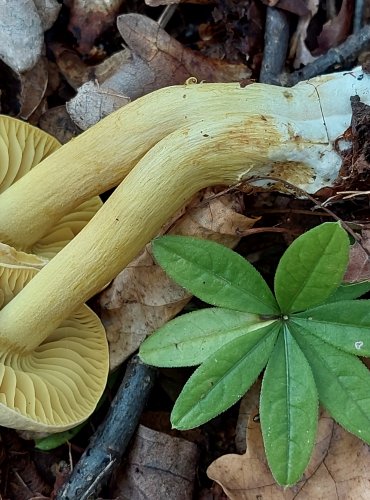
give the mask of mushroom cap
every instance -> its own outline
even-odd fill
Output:
[[[57,140],[47,133],[20,120],[0,114],[0,194],[28,172],[45,158],[61,146]],[[87,223],[95,214],[102,205],[100,198],[96,196],[83,203],[72,212],[66,215],[32,247],[19,249],[50,259],[58,253]],[[4,243],[12,244],[11,240]]]
[[[24,346],[6,344],[0,350],[0,425],[17,429],[41,432],[57,432],[71,428],[86,420],[94,410],[105,388],[109,365],[108,347],[105,332],[98,316],[84,304],[76,310],[71,317],[66,320],[43,342],[32,351],[26,351]],[[39,272],[38,266],[43,265],[42,259],[19,252],[5,245],[0,245],[0,310]]]

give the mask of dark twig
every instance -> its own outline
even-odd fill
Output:
[[[289,35],[289,25],[286,13],[283,10],[271,7],[268,7],[266,16],[265,37],[264,51],[260,75],[260,82],[271,84],[280,84],[280,76],[284,68],[285,61],[288,47]]]
[[[96,495],[118,465],[123,454],[136,428],[148,396],[153,385],[155,377],[155,370],[141,362],[138,357],[134,357],[129,363],[124,377],[105,420],[100,426],[73,471],[69,479],[58,492],[57,500],[85,500]]]
[[[364,0],[356,0],[355,5],[353,20],[353,33],[355,34],[359,32],[361,28],[363,23],[364,5]]]
[[[287,86],[292,86],[300,81],[309,79],[322,74],[334,66],[339,66],[348,65],[354,62],[359,53],[370,44],[370,25],[367,25],[355,34],[348,37],[342,44],[335,48],[330,49],[327,53],[319,57],[313,62],[289,75],[283,75],[281,78],[281,84]]]

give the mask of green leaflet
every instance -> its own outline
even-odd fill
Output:
[[[209,357],[204,362],[193,374],[185,385],[176,402],[171,415],[172,426],[182,430],[196,427],[206,422],[227,409],[240,399],[256,379],[266,364],[272,350],[281,327],[280,321],[235,339],[221,348]]]
[[[195,238],[180,236],[164,236],[153,241],[152,246],[155,259],[171,278],[190,292],[209,304],[239,311],[270,315],[278,313],[279,309],[271,291],[256,269],[247,261],[231,250],[214,242]]]
[[[352,354],[360,356],[370,356],[370,301],[366,300],[348,300],[346,301],[336,302],[322,305],[317,307],[292,316],[291,319],[294,324],[338,348]]]
[[[357,357],[342,351],[303,330],[302,326],[298,327],[290,323],[290,328],[294,336],[305,355],[311,367],[315,380],[320,402],[329,412],[334,419],[344,428],[368,443],[370,443],[370,372]]]
[[[363,281],[365,282],[349,283],[342,283],[334,292],[325,302],[330,303],[345,300],[357,299],[358,298],[370,291],[370,281]]]
[[[282,312],[286,314],[307,309],[323,302],[330,296],[341,283],[347,265],[349,250],[349,238],[339,223],[325,223],[312,229],[295,240],[288,248],[282,257],[278,265],[275,277],[275,295]]]
[[[49,451],[58,447],[64,444],[76,436],[80,431],[86,424],[86,422],[84,422],[71,429],[44,437],[39,439],[35,439],[35,448],[45,451]]]
[[[140,348],[139,355],[144,362],[155,366],[167,367],[184,366],[194,366],[199,364],[224,345],[249,331],[264,327],[275,320],[263,321],[257,315],[220,308],[208,308],[186,314],[178,317],[166,324],[147,339]]]
[[[309,365],[304,355],[289,331],[286,325],[284,331],[279,336],[266,368],[262,384],[260,406],[260,412],[261,426],[266,454],[269,466],[275,479],[280,485],[289,486],[299,481],[309,462],[314,445],[317,428],[318,410],[318,398],[314,379]]]

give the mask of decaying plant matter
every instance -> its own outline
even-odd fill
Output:
[[[97,292],[131,261],[173,213],[177,210],[198,190],[211,185],[233,185],[253,175],[271,175],[290,182],[311,193],[334,182],[340,170],[341,158],[337,151],[337,140],[349,126],[351,118],[350,95],[358,94],[364,102],[370,103],[368,92],[369,76],[358,70],[321,77],[302,83],[291,89],[255,84],[243,88],[238,84],[200,84],[166,88],[143,97],[119,110],[52,154],[0,196],[0,241],[20,249],[35,243],[65,214],[92,196],[121,183],[109,200],[79,234],[46,265],[0,312],[0,331],[4,346],[5,364],[7,351],[14,349],[20,364],[28,356],[57,338],[63,341],[62,324],[89,298]],[[24,376],[15,371],[12,381],[12,398],[7,398],[5,388],[0,413],[0,423],[11,427],[56,430],[52,400],[49,413],[45,412],[46,399],[38,398]],[[63,428],[71,427],[82,419],[67,410],[68,418],[58,424]],[[24,405],[7,406],[21,390],[25,400]],[[96,372],[98,377],[101,366],[97,363]]]

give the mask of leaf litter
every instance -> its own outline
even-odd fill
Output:
[[[3,50],[10,48],[19,55],[15,58],[7,53],[2,55],[1,97],[2,111],[27,119],[57,134],[64,142],[81,131],[66,114],[65,103],[73,97],[74,90],[89,81],[88,93],[82,94],[77,123],[83,129],[128,101],[162,86],[182,83],[191,75],[209,81],[229,81],[256,78],[262,55],[264,11],[261,1],[221,2],[211,6],[213,19],[208,18],[199,29],[199,38],[196,42],[178,34],[180,30],[165,31],[152,20],[137,13],[122,16],[119,29],[127,46],[122,51],[122,40],[114,26],[123,3],[117,0],[88,2],[81,0],[63,2],[62,16],[69,10],[69,35],[64,30],[50,42],[49,34],[46,39],[48,58],[43,59],[44,31],[52,26],[60,10],[60,2],[17,0],[17,6],[24,6],[23,38],[18,36],[19,28],[13,29],[14,43],[3,43]],[[141,339],[179,311],[191,298],[165,279],[156,270],[148,247],[127,270],[127,276],[119,276],[99,299],[103,320],[105,315],[112,341],[112,362],[115,367],[136,350]],[[324,417],[319,421],[322,429],[322,447],[327,455],[301,486],[296,498],[362,498],[367,485],[368,448]],[[245,216],[246,210],[236,195],[227,200],[216,196],[214,204],[203,205],[201,194],[179,219],[170,222],[167,230],[177,234],[199,234],[233,247],[250,228],[259,225],[259,221]],[[269,0],[265,4],[290,12],[298,22],[297,35],[299,40],[291,54],[298,68],[313,61],[319,52],[335,46],[347,36],[351,18],[352,1],[343,1],[337,13],[321,30],[322,36],[312,35],[313,1]],[[354,101],[352,130],[354,145],[348,175],[340,189],[359,191],[359,201],[367,199],[367,110]],[[39,493],[52,498],[56,491],[52,492],[54,479],[45,484],[33,467],[30,478],[10,460],[19,477],[10,481],[2,460],[2,498],[29,498]],[[296,213],[297,205],[290,201],[283,205],[284,214],[263,214],[263,224],[293,231],[288,234],[299,234],[319,216]],[[369,235],[365,219],[362,223],[362,245],[354,244],[346,277],[348,281],[369,280],[368,247]],[[249,454],[263,478],[264,456],[260,441],[258,420],[255,413],[248,423]],[[243,496],[249,469],[239,465],[229,474],[225,468],[214,478],[229,492],[241,487]],[[288,239],[286,234],[270,236],[254,255],[257,260],[269,255],[269,250],[283,247]],[[288,498],[266,477],[266,483],[252,486],[266,498]],[[346,217],[351,207],[358,207],[353,200],[346,201],[342,197],[337,210]],[[16,459],[25,453],[24,447],[6,441]],[[53,67],[49,56],[52,51],[55,55],[58,77],[54,85]],[[112,52],[104,42],[115,29]],[[247,238],[251,252],[253,242],[260,241],[262,234]],[[65,480],[67,473],[56,472],[58,485]],[[81,451],[77,439],[72,453],[76,459]],[[69,452],[66,444],[61,455],[69,463]],[[248,196],[248,207],[253,208],[255,195]],[[189,473],[197,463],[195,453],[192,463],[188,462]],[[60,457],[56,454],[48,461],[60,464]],[[30,463],[41,464],[41,459],[32,455]],[[135,475],[132,463],[128,480],[132,482]],[[88,117],[89,107],[97,109],[95,116]],[[30,31],[30,19],[35,19],[35,32]],[[126,337],[123,345],[115,344],[118,337]],[[155,478],[150,488],[154,489],[160,480]],[[27,51],[18,44],[27,40]],[[210,54],[222,57],[217,61],[210,59]],[[310,207],[302,203],[303,210],[310,211]],[[152,286],[145,282],[152,275]],[[61,40],[64,52],[57,48]],[[154,435],[153,442],[162,439]],[[325,452],[317,450],[319,458]],[[253,498],[248,495],[234,498]],[[15,22],[14,16],[7,25]]]

